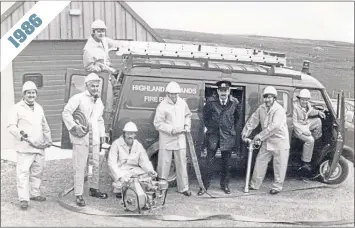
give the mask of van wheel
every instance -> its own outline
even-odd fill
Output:
[[[171,164],[169,175],[167,180],[169,184],[169,187],[175,187],[177,186],[177,182],[176,179],[177,179],[175,163],[173,157]],[[155,170],[157,170],[158,158],[158,151],[157,151],[150,157],[150,161],[151,161],[153,166]]]
[[[334,171],[328,179],[325,178],[325,175],[327,170],[330,165],[330,161],[328,160],[326,160],[321,163],[319,167],[319,171],[321,178],[321,182],[332,185],[339,184],[343,182],[347,177],[349,173],[349,167],[348,163],[344,157],[342,156],[341,156],[335,170]]]

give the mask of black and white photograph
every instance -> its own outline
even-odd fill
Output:
[[[1,1],[1,227],[354,227],[354,1],[348,1],[224,1],[141,1],[76,0],[72,1]]]

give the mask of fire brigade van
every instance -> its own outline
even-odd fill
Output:
[[[181,98],[185,99],[192,113],[192,121],[191,132],[197,156],[201,165],[206,157],[206,150],[204,144],[205,127],[203,121],[203,110],[206,99],[217,92],[216,82],[222,79],[228,79],[232,82],[231,95],[239,100],[241,117],[237,127],[241,129],[252,114],[263,102],[262,93],[264,88],[271,85],[277,89],[277,100],[285,109],[290,136],[291,145],[288,171],[299,167],[303,143],[293,136],[293,126],[292,122],[293,102],[300,90],[305,88],[309,89],[312,95],[311,101],[314,108],[323,110],[327,116],[322,121],[323,136],[320,141],[315,147],[312,159],[313,170],[314,174],[319,176],[321,181],[330,184],[339,184],[345,180],[349,172],[348,160],[353,162],[354,156],[353,148],[348,146],[347,140],[355,140],[346,138],[343,108],[345,99],[339,96],[337,110],[334,109],[324,86],[309,73],[309,62],[305,61],[302,70],[294,70],[286,65],[286,54],[249,49],[226,48],[192,45],[167,44],[147,42],[126,42],[116,52],[123,60],[123,64],[119,69],[117,79],[107,73],[100,73],[101,82],[101,97],[105,106],[104,118],[106,130],[110,135],[110,143],[121,136],[124,125],[129,121],[133,121],[138,127],[137,139],[143,144],[154,166],[157,166],[159,147],[159,134],[153,124],[156,108],[166,95],[165,90],[166,85],[171,81],[179,83],[182,89]],[[68,69],[66,75],[66,88],[65,103],[73,95],[85,90],[84,79],[88,73],[81,69]],[[232,155],[233,167],[245,173],[248,156],[247,145],[241,139],[241,135],[237,135],[237,145]],[[62,132],[62,148],[71,148],[68,131],[63,123]],[[169,177],[169,183],[174,183],[176,175],[173,161]],[[215,162],[220,162],[220,152],[217,152]],[[251,137],[260,131],[260,126],[253,132]],[[254,159],[258,151],[254,150]],[[316,105],[321,103],[326,105]]]

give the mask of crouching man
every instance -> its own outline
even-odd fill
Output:
[[[123,135],[119,138],[113,142],[110,149],[108,159],[108,163],[110,174],[113,180],[112,186],[114,187],[113,193],[116,193],[116,198],[121,198],[121,192],[122,184],[127,181],[134,175],[140,175],[141,178],[145,178],[148,176],[152,176],[156,177],[157,174],[154,169],[142,144],[135,139],[138,130],[136,125],[132,122],[128,122],[125,126],[123,130]]]

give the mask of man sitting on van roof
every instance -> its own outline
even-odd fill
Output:
[[[311,164],[310,164],[312,157],[315,141],[316,140],[321,138],[322,134],[322,123],[320,118],[308,118],[311,117],[318,117],[325,118],[325,114],[322,112],[313,108],[309,102],[311,96],[310,91],[306,89],[302,89],[297,97],[299,99],[293,103],[293,117],[294,135],[302,141],[304,142],[302,155],[301,159],[303,163],[302,168],[306,169],[307,171],[311,171]]]
[[[113,142],[109,152],[108,161],[108,165],[111,176],[113,180],[112,186],[114,187],[113,193],[116,193],[116,197],[119,198],[121,197],[121,192],[122,184],[128,181],[132,176],[137,175],[141,178],[145,178],[148,176],[158,176],[154,169],[142,144],[135,139],[136,135],[138,131],[136,124],[132,122],[128,122],[124,127],[122,136]]]

